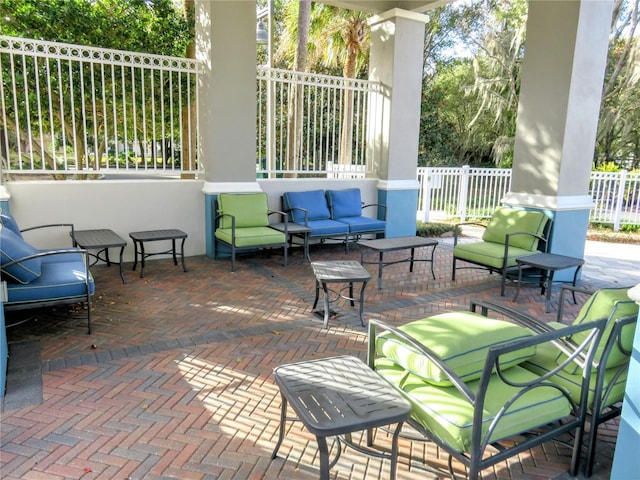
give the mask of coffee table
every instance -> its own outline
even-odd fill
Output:
[[[408,236],[404,237],[388,238],[366,240],[361,240],[357,244],[378,253],[378,257],[377,261],[366,261],[364,258],[364,251],[361,251],[361,264],[378,264],[378,289],[382,289],[382,282],[383,268],[390,265],[398,263],[409,262],[410,266],[409,271],[413,273],[413,267],[414,263],[419,261],[430,262],[433,279],[435,279],[435,275],[433,263],[435,250],[438,244],[437,240],[429,238],[416,236]],[[400,250],[410,250],[410,256],[399,260],[388,261],[384,262],[384,253]],[[415,259],[415,248],[432,247],[429,258],[423,259]]]
[[[180,252],[182,267],[185,273],[187,270],[184,258],[184,244],[188,234],[178,229],[165,229],[163,230],[156,230],[133,232],[129,234],[134,244],[134,264],[132,270],[135,271],[138,260],[138,254],[140,254],[141,264],[140,278],[144,277],[145,258],[155,255],[163,255],[172,254],[174,265],[177,265],[176,248],[176,240],[182,239]],[[150,253],[145,253],[144,246],[145,242],[163,241],[164,240],[172,240],[172,248],[166,251]]]
[[[337,462],[341,453],[341,442],[367,455],[390,459],[390,478],[395,480],[397,464],[398,438],[403,422],[410,416],[411,406],[406,399],[358,358],[350,356],[340,356],[279,366],[274,369],[274,377],[279,387],[282,400],[278,440],[272,455],[272,460],[276,457],[285,435],[285,423],[287,419],[287,406],[289,402],[305,427],[316,436],[320,455],[320,480],[329,480],[329,469]],[[385,453],[373,449],[373,428],[385,426],[397,424],[393,433],[391,453]],[[366,430],[367,448],[353,443],[350,433]],[[330,464],[326,437],[337,436],[337,452]]]
[[[359,315],[362,326],[365,326],[363,310],[364,302],[364,292],[367,284],[371,277],[368,271],[357,261],[345,260],[339,260],[337,261],[329,261],[311,262],[315,278],[315,299],[312,309],[316,308],[319,298],[319,290],[321,285],[324,292],[324,328],[328,328],[328,322],[330,310],[329,304],[339,298],[348,299],[352,307],[356,301],[359,303]],[[347,296],[341,293],[344,288],[337,293],[337,297],[331,301],[327,284],[330,283],[348,283],[349,295]],[[354,298],[353,285],[356,281],[362,283],[358,299]]]
[[[95,265],[98,261],[104,261],[109,266],[113,263],[118,263],[123,284],[127,283],[126,282],[123,270],[123,252],[127,242],[110,229],[95,229],[91,230],[75,230],[71,233],[73,245],[88,250],[98,250],[95,254],[91,253],[89,254],[96,259],[91,265]],[[109,248],[117,248],[120,247],[119,258],[119,262],[112,262],[109,257]],[[104,257],[100,256],[104,253]]]
[[[516,291],[513,301],[517,300],[522,280],[522,271],[527,268],[541,269],[541,295],[546,293],[545,306],[545,311],[549,313],[550,298],[554,274],[556,271],[570,268],[575,268],[572,284],[575,288],[577,278],[585,259],[549,253],[537,253],[516,258],[516,262],[518,266],[518,279]]]

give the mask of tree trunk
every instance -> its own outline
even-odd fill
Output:
[[[288,105],[288,141],[287,156],[285,170],[294,170],[296,167],[296,161],[300,154],[300,149],[303,117],[302,98],[303,91],[301,86],[294,83],[291,88]],[[300,0],[299,4],[296,53],[294,60],[294,71],[305,71],[307,60],[307,50],[311,0]],[[289,173],[284,176],[294,178],[298,175],[294,173]]]
[[[190,105],[185,105],[182,110],[181,117],[182,142],[180,151],[181,165],[181,169],[193,172],[196,168],[197,149],[196,140],[196,124],[197,114],[195,100],[195,96]],[[195,0],[184,0],[184,13],[187,18],[195,11]],[[186,53],[187,58],[195,59],[195,41],[193,41],[187,46]],[[195,178],[195,173],[182,173],[180,178]],[[194,85],[191,87],[192,91],[198,86]]]

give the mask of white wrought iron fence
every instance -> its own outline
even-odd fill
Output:
[[[258,177],[272,178],[290,175],[303,176],[356,177],[363,176],[367,171],[366,154],[370,138],[377,138],[380,126],[380,116],[371,114],[381,106],[380,85],[375,82],[276,69],[258,66],[258,88],[257,129],[258,133],[257,166]]]
[[[504,196],[511,190],[511,169],[478,168],[462,167],[418,167],[418,179],[420,186],[417,220],[434,221],[457,219],[463,222],[471,218],[478,219],[489,218]],[[590,192],[594,205],[590,214],[590,222],[611,224],[614,230],[618,231],[622,225],[640,225],[640,173],[622,172],[591,172]]]
[[[198,172],[196,153],[197,97],[196,79],[200,63],[191,59],[161,56],[12,37],[0,36],[0,149],[4,172],[10,174],[65,174],[118,172],[175,174]]]

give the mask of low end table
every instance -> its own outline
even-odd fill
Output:
[[[368,271],[357,261],[343,260],[345,261],[329,261],[311,262],[315,278],[315,299],[312,309],[316,308],[319,298],[319,290],[321,285],[324,293],[324,328],[328,328],[328,324],[330,309],[330,303],[340,298],[348,299],[353,307],[356,301],[359,303],[359,315],[362,326],[365,326],[363,309],[364,307],[364,294],[366,286],[371,277]],[[348,283],[349,292],[349,296],[343,295],[340,290],[336,299],[330,300],[328,283]],[[354,298],[353,285],[356,281],[362,283],[358,299]]]
[[[287,231],[289,244],[292,245],[292,236],[302,236],[303,238],[304,254],[307,261],[310,262],[309,247],[309,235],[312,229],[307,226],[292,222],[288,222],[286,225]],[[275,223],[268,225],[272,228],[284,233],[285,231],[285,223]]]
[[[518,280],[516,292],[513,301],[517,300],[522,280],[522,271],[526,268],[533,268],[541,270],[541,295],[546,293],[545,306],[545,312],[549,312],[549,306],[554,274],[556,271],[571,268],[575,268],[572,284],[575,287],[578,275],[584,263],[584,259],[573,257],[549,253],[537,253],[516,258],[516,262],[518,266]]]
[[[92,264],[93,266],[99,261],[104,261],[109,266],[113,263],[118,263],[123,284],[127,283],[126,282],[123,270],[123,252],[127,242],[110,229],[94,229],[92,230],[75,230],[71,233],[73,245],[88,250],[99,250],[94,254],[89,254],[96,259]],[[109,248],[117,248],[120,247],[119,258],[119,262],[112,262],[109,257]],[[105,257],[100,257],[103,252]]]
[[[272,455],[275,459],[284,438],[286,420],[300,420],[307,429],[316,436],[320,455],[320,480],[329,480],[329,469],[337,462],[341,453],[341,441],[367,455],[390,459],[390,478],[395,480],[397,464],[398,438],[403,422],[410,416],[411,406],[406,399],[358,358],[350,356],[340,356],[279,366],[274,369],[274,377],[279,387],[282,400],[278,440]],[[373,447],[372,429],[393,424],[398,424],[393,432],[391,453],[385,453],[352,443],[351,433],[366,430],[367,447]],[[338,436],[336,457],[330,463],[326,437]],[[287,406],[289,402],[297,415],[297,419],[287,418]]]
[[[409,262],[410,266],[409,271],[413,273],[413,266],[416,261],[430,262],[433,279],[436,279],[433,264],[435,250],[439,242],[434,239],[416,236],[362,240],[357,244],[378,253],[378,261],[364,261],[364,251],[361,251],[361,264],[378,264],[378,289],[382,289],[382,278],[383,268],[396,263]],[[383,258],[384,253],[399,250],[410,250],[410,256],[399,260],[389,261],[385,262]],[[425,259],[415,259],[415,248],[432,247],[430,257]]]
[[[172,254],[174,265],[177,265],[176,246],[176,240],[181,239],[181,243],[180,254],[183,271],[187,273],[184,257],[184,244],[188,235],[183,231],[176,229],[167,229],[163,230],[156,230],[133,232],[129,234],[134,244],[134,264],[132,270],[135,272],[138,260],[138,254],[140,254],[141,265],[140,278],[144,277],[145,258],[155,255],[163,255]],[[172,240],[172,248],[166,251],[151,253],[145,253],[144,246],[145,242],[163,241],[164,240]]]

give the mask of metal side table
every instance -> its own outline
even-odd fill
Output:
[[[369,273],[359,262],[355,261],[346,260],[344,261],[329,261],[311,262],[315,278],[315,298],[312,310],[318,304],[320,287],[321,285],[324,293],[324,328],[328,328],[328,323],[330,311],[330,303],[341,297],[350,301],[351,306],[355,306],[355,302],[359,302],[359,315],[362,326],[365,326],[363,309],[364,307],[364,294],[366,286],[371,277]],[[337,299],[330,299],[330,290],[327,285],[330,283],[348,283],[348,287],[344,288],[337,293]],[[362,283],[358,298],[354,297],[353,283]],[[340,292],[349,287],[349,295],[344,295]]]
[[[164,230],[155,230],[135,232],[131,232],[129,235],[133,241],[134,245],[134,264],[132,270],[136,270],[139,254],[141,262],[140,278],[144,277],[145,258],[155,255],[163,255],[172,254],[174,265],[177,265],[176,246],[176,240],[181,239],[181,243],[180,254],[183,271],[187,272],[184,256],[184,244],[188,234],[178,229],[166,229]],[[163,252],[145,253],[144,246],[145,242],[163,241],[162,240],[172,240],[172,248]]]
[[[522,281],[522,271],[527,268],[539,269],[541,272],[541,295],[546,293],[545,304],[545,311],[549,313],[549,306],[554,274],[556,271],[571,268],[575,268],[572,284],[574,287],[578,276],[585,259],[549,253],[537,253],[516,258],[516,262],[518,266],[518,279],[516,292],[513,301],[517,299]]]
[[[94,265],[99,261],[104,261],[109,266],[113,263],[118,263],[123,284],[127,283],[126,282],[123,270],[123,252],[127,242],[110,229],[97,229],[93,230],[74,230],[72,234],[72,240],[74,245],[87,250],[98,250],[95,254],[91,254],[96,260],[91,264]],[[109,248],[120,248],[119,257],[119,262],[114,262],[109,259]],[[104,253],[104,258],[100,255]]]
[[[390,459],[390,478],[395,480],[397,465],[398,439],[403,422],[410,416],[411,406],[404,397],[358,358],[349,356],[340,356],[279,366],[274,369],[275,380],[279,387],[282,399],[279,437],[271,458],[275,458],[284,438],[286,420],[299,420],[316,437],[320,454],[320,480],[329,480],[329,469],[337,462],[341,453],[341,442],[367,455]],[[393,432],[391,453],[385,453],[373,449],[373,428],[384,426],[398,424]],[[330,463],[326,437],[338,436],[336,455]],[[366,430],[366,447],[352,442],[351,433]],[[287,418],[287,406],[289,402],[299,418]]]

